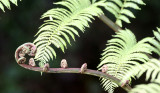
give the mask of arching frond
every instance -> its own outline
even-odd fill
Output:
[[[135,18],[134,14],[132,13],[131,9],[140,10],[141,8],[137,5],[145,5],[145,2],[144,4],[143,0],[108,0],[108,1],[106,5],[108,6],[104,7],[116,17],[116,24],[118,24],[121,28],[122,26],[122,21],[127,22],[125,23],[130,23],[129,17],[131,18]]]
[[[142,74],[146,72],[146,81],[148,81],[150,79],[151,82],[160,82],[160,61],[156,59],[150,59],[149,61],[143,64],[138,65],[129,70],[126,74],[122,80],[123,83],[124,81],[130,79],[131,77],[134,78],[139,78],[143,75]]]
[[[160,93],[160,83],[151,83],[147,84],[143,84],[137,85],[130,91],[128,92],[131,93]]]
[[[4,7],[5,6],[9,9],[11,9],[10,4],[10,2],[16,5],[17,7],[17,2],[22,0],[0,0],[0,9],[4,10],[2,11],[5,12]]]
[[[48,11],[42,15],[41,19],[46,19],[44,23],[40,28],[36,36],[38,35],[38,36],[34,41],[34,42],[38,48],[37,51],[35,58],[36,60],[40,61],[40,66],[44,66],[42,65],[47,62],[48,62],[51,58],[52,60],[54,55],[56,58],[56,54],[55,49],[54,49],[50,46],[53,45],[61,49],[64,53],[65,48],[67,48],[67,41],[70,45],[70,37],[75,40],[75,35],[79,36],[79,34],[77,30],[78,29],[83,32],[85,31],[85,27],[89,27],[89,21],[90,23],[93,18],[94,20],[94,16],[98,16],[101,14],[103,14],[103,12],[99,7],[104,5],[105,0],[101,0],[97,2],[95,2],[96,0],[65,0],[54,4],[57,4],[65,7],[60,8],[54,8]]]
[[[106,73],[107,73],[115,77],[116,77],[121,80],[123,79],[127,71],[131,69],[132,67],[141,64],[138,62],[144,63],[148,61],[149,59],[149,57],[145,54],[151,54],[151,52],[153,48],[147,41],[152,40],[154,39],[150,37],[142,39],[141,41],[137,42],[135,37],[133,33],[130,30],[126,29],[127,30],[122,30],[115,35],[114,34],[113,39],[109,40],[106,48],[102,54],[102,56],[100,64],[98,66],[99,70],[101,70],[101,65],[102,67],[105,63],[108,67],[108,69]],[[114,86],[115,88],[115,84],[109,80],[102,79],[103,86],[108,88],[109,87],[113,89]],[[110,92],[111,93],[114,91]]]
[[[160,71],[160,61],[156,59],[150,59],[147,63],[141,64],[132,68],[133,69],[129,70],[125,76],[122,81],[123,83],[126,79],[127,80],[132,77],[133,78],[137,77],[138,78],[144,73],[146,72],[146,79],[147,81],[150,77],[151,78],[151,82],[155,82],[153,81],[157,78],[159,78],[160,81],[160,75],[159,77],[160,73],[159,75]],[[158,28],[157,27],[158,31],[153,31],[155,38],[151,40],[148,41],[153,47],[151,50],[156,53],[160,56],[160,29]]]

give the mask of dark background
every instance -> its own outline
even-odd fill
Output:
[[[45,12],[50,9],[54,7],[52,3],[59,0],[22,0],[21,2],[18,2],[18,7],[12,4],[11,7],[11,11],[5,8],[6,13],[0,12],[0,93],[106,93],[100,84],[99,78],[91,76],[76,74],[44,74],[41,76],[39,72],[35,72],[27,70],[19,66],[16,62],[14,57],[14,53],[17,47],[22,44],[26,42],[32,42],[35,38],[34,36],[38,30],[38,28],[43,22],[43,20],[40,20],[40,16]],[[90,26],[90,29],[86,28],[86,32],[84,34],[80,32],[80,38],[76,36],[76,42],[72,42],[72,46],[68,45],[68,49],[66,50],[65,54],[61,52],[58,52],[57,57],[51,64],[55,67],[59,67],[60,60],[64,58],[68,60],[69,67],[80,67],[85,61],[88,65],[88,68],[93,69],[98,69],[95,67],[99,64],[102,51],[106,46],[105,45],[108,39],[111,39],[111,37],[114,33],[112,29],[107,26],[97,18],[96,18]],[[137,18],[135,19],[131,19],[132,24],[124,24],[127,28],[132,30],[135,34],[138,40],[139,40],[147,36],[153,36],[152,30],[156,30],[156,27],[160,27],[160,0],[144,0],[148,4],[145,6],[141,6],[143,11],[134,11]],[[120,89],[116,89],[115,93],[125,93],[124,89],[118,88]],[[139,83],[143,80],[140,80],[133,84]]]

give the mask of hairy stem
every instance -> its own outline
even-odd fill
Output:
[[[104,78],[109,79],[116,83],[120,86],[122,85],[120,83],[121,81],[115,77],[112,76],[108,74],[95,70],[87,69],[82,73],[80,71],[81,68],[50,68],[45,72],[48,73],[74,73],[85,74],[95,76]],[[43,68],[38,67],[34,67],[26,64],[19,64],[20,66],[29,70],[41,72],[43,72]],[[131,90],[131,87],[127,84],[121,88],[125,89],[127,91]]]
[[[113,30],[113,31],[118,32],[120,32],[118,31],[122,29],[112,21],[106,16],[104,15],[100,15],[99,19],[100,17],[100,21],[101,20]]]

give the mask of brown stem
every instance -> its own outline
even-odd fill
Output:
[[[100,18],[99,16],[100,20],[101,20],[112,29],[116,32],[120,32],[118,31],[122,29],[112,21],[106,16],[102,14],[101,16],[100,14]]]
[[[90,75],[104,78],[109,79],[116,83],[120,86],[122,85],[120,83],[121,81],[115,77],[114,77],[110,75],[99,71],[88,69],[87,69],[82,73],[80,72],[81,68],[64,68],[66,69],[62,68],[50,68],[44,73],[77,73]],[[43,68],[38,67],[34,67],[26,64],[19,64],[20,66],[29,70],[41,72],[43,72]],[[131,90],[131,87],[128,85],[124,85],[126,86],[121,87],[127,91]]]

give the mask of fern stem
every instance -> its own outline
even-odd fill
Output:
[[[100,21],[101,20],[112,29],[114,30],[112,31],[118,32],[120,32],[118,31],[122,29],[112,21],[106,16],[104,15],[100,15],[99,19],[100,17]]]
[[[88,69],[84,72],[82,73],[80,71],[81,68],[64,68],[66,69],[62,68],[49,68],[49,70],[45,72],[48,73],[73,73],[85,74],[99,77],[109,79],[116,83],[120,86],[121,86],[121,80],[117,79],[117,78],[105,73],[95,70]],[[34,67],[26,64],[19,64],[20,66],[29,70],[41,72],[43,72],[43,68],[38,67]],[[125,89],[126,91],[130,91],[131,89],[131,87],[127,84],[121,88]]]

